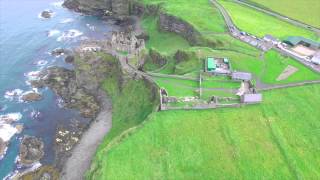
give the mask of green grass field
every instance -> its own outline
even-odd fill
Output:
[[[197,0],[197,3],[192,2],[194,1],[184,0],[139,0],[145,4],[154,4],[161,3],[166,12],[170,14],[174,15],[188,22],[194,26],[198,31],[203,32],[209,31],[218,32],[225,32],[226,28],[225,27],[224,21],[222,17],[216,8],[212,6],[207,0]]]
[[[320,179],[320,158],[319,154],[320,146],[320,112],[318,108],[320,100],[320,86],[316,85],[273,91],[264,93],[264,104],[255,106],[249,106],[239,109],[225,109],[198,111],[170,111],[157,113],[140,129],[120,143],[112,147],[109,152],[101,154],[104,160],[100,162],[100,169],[93,174],[92,179],[209,179],[313,179]]]
[[[189,45],[187,41],[180,36],[177,35],[173,33],[160,32],[158,31],[157,22],[157,18],[153,17],[145,17],[142,22],[142,26],[147,33],[148,31],[148,33],[150,37],[149,41],[147,41],[146,45],[147,49],[152,47],[163,53],[165,53],[170,54],[175,52],[179,49],[184,49],[189,47]]]
[[[301,36],[315,40],[319,40],[319,36],[316,35],[312,32],[308,30],[292,25],[289,23],[279,20],[276,18],[247,7],[234,3],[230,1],[220,0],[219,2],[223,5],[231,16],[235,24],[242,30],[258,36],[262,37],[267,34],[270,34],[281,39],[285,39],[289,36]]]
[[[316,27],[320,28],[320,1],[314,0],[280,0],[282,1],[276,0],[248,0],[249,3],[252,3],[266,9],[268,9],[278,13],[297,20]]]
[[[274,51],[269,51],[265,56],[265,71],[262,70],[263,73],[260,75],[262,82],[271,84],[286,83],[295,82],[299,82],[305,80],[313,80],[320,79],[320,75],[319,74],[314,72],[300,63],[291,58],[286,58]],[[298,70],[295,74],[291,75],[288,79],[280,81],[276,81],[277,77],[281,74],[288,65],[290,65],[297,68]]]

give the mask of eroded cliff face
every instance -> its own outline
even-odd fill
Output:
[[[180,35],[186,39],[191,45],[196,45],[201,43],[201,36],[199,32],[190,24],[174,16],[164,13],[160,13],[159,20],[159,26],[160,30],[165,31],[176,33]]]
[[[64,6],[77,12],[79,12],[87,14],[101,16],[105,15],[122,16],[128,16],[130,12],[129,7],[130,9],[130,0],[65,0],[64,5],[63,3]]]

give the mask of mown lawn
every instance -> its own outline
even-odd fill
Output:
[[[276,0],[248,0],[248,2],[262,7],[263,8],[269,9],[273,11],[286,16],[297,20],[314,26],[320,28],[320,1],[316,0],[280,0],[282,1]]]
[[[262,37],[267,34],[270,34],[281,39],[285,39],[289,36],[301,36],[315,40],[319,40],[319,36],[317,36],[312,32],[308,30],[292,25],[289,23],[280,20],[276,18],[247,7],[234,3],[230,1],[220,0],[219,2],[223,5],[231,16],[233,20],[237,27],[238,27],[242,30],[255,35]],[[291,8],[287,6],[286,8]]]
[[[169,111],[156,113],[143,127],[103,154],[104,161],[100,161],[100,169],[94,173],[91,179],[282,179],[320,179],[320,119],[320,112],[318,108],[320,100],[320,85],[309,86],[265,92],[263,104],[244,107],[239,109],[225,109],[198,111]]]

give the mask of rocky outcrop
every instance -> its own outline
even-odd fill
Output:
[[[128,16],[130,11],[129,9],[130,5],[130,0],[65,0],[64,5],[63,3],[64,6],[77,12],[79,12],[92,15],[100,16],[111,15],[119,17],[120,16]]]
[[[42,95],[38,93],[34,92],[30,92],[23,94],[21,98],[23,101],[28,102],[38,101],[42,99]]]
[[[65,57],[65,62],[68,63],[72,64],[74,61],[74,56],[73,55],[69,55]]]
[[[196,45],[201,43],[201,36],[200,34],[193,26],[186,22],[176,17],[162,12],[161,14],[160,12],[159,22],[159,26],[160,30],[165,31],[176,33],[180,35],[186,39],[191,45]]]
[[[160,67],[161,67],[167,63],[167,58],[159,53],[159,52],[154,49],[150,49],[149,52],[150,59],[154,65],[155,64],[158,65]]]
[[[26,165],[32,164],[39,161],[43,156],[44,154],[44,150],[43,152],[44,147],[44,143],[39,139],[38,138],[29,136],[25,136],[22,140],[22,142],[20,146],[20,151],[19,155],[20,159],[20,163]]]
[[[91,118],[95,116],[95,115],[99,110],[99,106],[94,97],[91,95],[85,92],[83,88],[77,85],[77,81],[75,72],[61,67],[51,67],[44,70],[39,74],[39,79],[31,82],[32,86],[37,88],[48,87],[50,88],[58,95],[63,99],[64,105],[65,107],[78,109],[83,117]],[[79,82],[83,83],[80,78]]]
[[[41,12],[40,16],[43,18],[48,19],[52,17],[53,12],[50,10],[46,10],[42,12]]]
[[[28,173],[24,175],[20,178],[18,179],[29,180],[29,179],[36,180],[58,180],[59,178],[59,172],[54,167],[45,165],[37,169],[36,171]]]
[[[39,76],[37,80],[31,81],[32,86],[38,88],[47,87],[51,88],[54,92],[62,98],[65,107],[70,108],[78,109],[83,117],[90,118],[94,118],[98,112],[100,108],[96,98],[95,98],[102,82],[106,76],[113,76],[111,72],[112,65],[110,65],[108,61],[102,58],[113,58],[114,57],[106,55],[103,57],[97,56],[97,54],[92,52],[81,52],[83,53],[76,54],[73,63],[75,70],[71,70],[61,67],[50,67],[42,71]]]
[[[150,4],[144,5],[143,3],[139,2],[133,2],[130,11],[132,15],[140,16],[144,15],[149,16],[155,16],[159,14],[161,8],[161,4]]]
[[[67,49],[59,48],[55,48],[57,49],[52,50],[51,55],[56,56],[66,55],[70,55],[71,53],[71,51]]]

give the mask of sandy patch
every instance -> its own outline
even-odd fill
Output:
[[[298,70],[297,68],[290,65],[288,65],[284,70],[278,77],[276,80],[279,81],[285,80],[292,75],[298,71]]]

